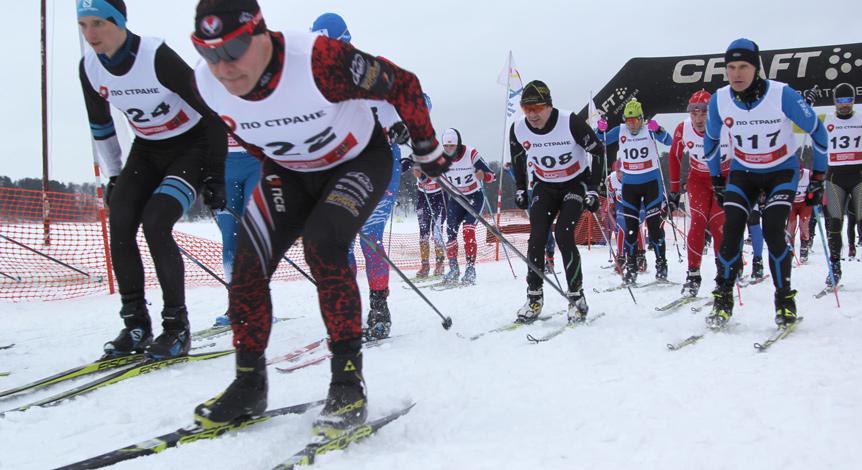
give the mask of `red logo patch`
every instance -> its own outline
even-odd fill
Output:
[[[109,94],[109,92],[107,88],[103,86],[100,86],[99,93],[99,95],[105,99],[107,99]]]
[[[529,141],[524,141],[522,145],[523,146],[525,150],[529,150],[531,147],[531,145]]]
[[[627,137],[625,136],[621,136],[620,138],[620,142],[623,143],[625,143],[627,139]]]
[[[735,122],[732,117],[729,117],[724,120],[724,124],[729,128],[732,128]]]
[[[834,126],[833,124],[829,124],[827,127],[828,132],[832,132],[834,130]]]

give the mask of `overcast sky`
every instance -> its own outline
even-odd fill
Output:
[[[439,136],[448,126],[459,129],[467,145],[475,146],[488,161],[500,161],[503,146],[506,89],[495,82],[511,49],[524,82],[541,78],[550,87],[555,107],[577,111],[631,58],[723,53],[730,41],[743,36],[756,41],[763,50],[851,43],[862,41],[857,31],[858,1],[784,2],[725,1],[712,3],[672,1],[510,1],[482,2],[439,0],[432,2],[259,0],[270,30],[307,30],[319,14],[330,11],[344,16],[357,48],[386,58],[417,74],[433,102],[432,119]],[[4,63],[0,93],[2,127],[6,140],[0,173],[15,180],[26,177],[42,178],[40,82],[40,1],[5,1],[6,22],[0,30],[0,46]],[[80,55],[74,0],[47,0],[49,45],[49,178],[78,183],[94,181],[89,129],[77,72]],[[192,66],[199,60],[188,36],[193,31],[196,0],[126,0],[129,29],[137,34],[162,37]],[[657,116],[661,125],[672,129],[685,115]]]

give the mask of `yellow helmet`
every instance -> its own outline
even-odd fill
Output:
[[[635,99],[631,99],[626,105],[624,111],[624,118],[634,118],[642,116],[643,113],[641,104]]]

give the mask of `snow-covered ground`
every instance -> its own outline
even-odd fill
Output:
[[[591,292],[619,284],[609,268],[607,248],[582,249],[591,314],[606,313],[603,318],[537,346],[528,342],[525,334],[541,335],[564,323],[564,317],[471,341],[463,338],[507,323],[525,300],[525,264],[513,260],[516,280],[507,262],[479,264],[477,286],[442,292],[422,290],[455,324],[446,332],[437,314],[392,274],[390,302],[397,341],[364,352],[371,419],[415,400],[415,408],[370,439],[319,459],[316,467],[331,469],[522,469],[526,468],[595,469],[665,468],[856,469],[862,461],[862,340],[860,262],[845,262],[840,309],[833,294],[817,300],[812,296],[823,287],[827,267],[819,234],[809,264],[794,269],[793,279],[803,323],[792,335],[763,354],[751,346],[774,332],[771,281],[743,289],[731,332],[711,336],[678,352],[665,347],[703,330],[705,312],[692,314],[687,306],[668,313],[653,310],[679,296],[679,287],[635,289],[636,305],[626,290],[598,294]],[[222,391],[233,377],[233,358],[225,358],[180,365],[115,384],[53,407],[10,413],[0,421],[0,469],[42,469],[58,467],[189,425],[195,405]],[[1,388],[8,389],[95,359],[120,327],[118,297],[98,296],[62,301],[0,305],[0,344],[16,343],[14,348],[0,352]],[[269,469],[302,447],[309,437],[314,411],[302,416],[282,416],[219,440],[198,442],[114,466],[118,469]],[[282,355],[325,336],[313,285],[305,281],[272,285],[275,315],[300,318],[274,325],[267,356]],[[287,375],[270,368],[270,408],[323,398],[329,379],[328,365],[317,365]],[[227,308],[224,288],[195,288],[186,292],[193,330],[203,329]],[[0,411],[17,407],[85,382],[88,378],[0,400]],[[681,283],[686,273],[670,237],[670,278]],[[567,302],[546,285],[546,312],[563,309]],[[192,224],[179,229],[200,235],[215,234],[212,224]],[[714,277],[712,254],[704,257],[704,279]],[[152,315],[161,310],[159,291],[151,291]],[[217,350],[231,348],[230,336],[218,338]],[[358,279],[365,299],[368,289],[364,274]],[[706,280],[700,294],[707,297],[713,283]]]

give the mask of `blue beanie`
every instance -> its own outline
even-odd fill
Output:
[[[728,48],[725,55],[725,64],[735,61],[744,61],[750,63],[759,69],[760,65],[759,49],[756,43],[748,39],[741,38],[732,42]]]
[[[80,18],[83,16],[94,16],[109,20],[121,28],[126,29],[126,7],[123,0],[79,0],[77,4],[77,17]]]
[[[334,13],[325,13],[315,20],[311,28],[311,32],[318,32],[330,38],[342,40],[347,43],[350,43],[352,38],[345,22],[342,17]]]

